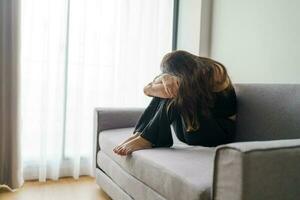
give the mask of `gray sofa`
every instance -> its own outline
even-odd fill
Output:
[[[300,200],[300,85],[270,84],[235,84],[238,100],[237,134],[235,142],[213,148],[186,145],[175,139],[173,148],[160,148],[136,151],[131,156],[123,157],[114,154],[112,148],[130,135],[137,120],[144,109],[95,108],[95,136],[97,141],[95,145],[96,169],[96,180],[100,187],[116,200],[134,199],[149,200],[159,199],[180,200],[291,200]]]

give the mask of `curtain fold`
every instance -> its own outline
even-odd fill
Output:
[[[77,178],[81,175],[93,175],[94,171],[93,158],[93,111],[95,107],[144,107],[150,100],[143,95],[143,86],[150,82],[160,72],[159,65],[163,55],[170,51],[172,46],[172,32],[173,0],[39,0],[25,0],[22,5],[22,20],[21,83],[22,153],[25,179],[38,179],[44,182],[47,178],[56,179],[62,176],[70,176]]]
[[[19,114],[19,75],[20,71],[19,64],[19,52],[20,19],[20,4],[19,0],[1,0],[0,3],[0,185],[6,185],[13,189],[20,187],[23,184],[20,148]]]

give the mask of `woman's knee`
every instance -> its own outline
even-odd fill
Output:
[[[161,98],[159,97],[153,97],[150,103],[150,105],[156,105],[160,103],[161,102]]]

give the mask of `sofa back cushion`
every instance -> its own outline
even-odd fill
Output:
[[[300,138],[300,84],[235,84],[235,88],[236,90],[238,103],[237,126],[236,141],[253,141],[266,140],[289,139]]]

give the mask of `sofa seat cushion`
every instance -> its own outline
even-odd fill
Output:
[[[106,191],[108,188],[108,194],[114,199],[127,199],[129,198],[119,197],[115,194],[121,193],[119,191],[122,190],[121,194],[124,193],[132,199],[139,200],[167,200],[155,191],[150,188],[150,187],[139,180],[126,171],[121,167],[105,153],[102,151],[97,152],[97,163],[101,165],[99,166],[106,176],[105,179],[112,180],[113,184],[98,185]],[[113,189],[108,185],[114,185],[118,187],[117,191],[110,191]],[[98,180],[99,183],[103,182],[103,180]],[[100,179],[100,176],[95,178]],[[102,177],[101,179],[103,179],[103,175]]]
[[[210,199],[210,195],[213,175],[213,162],[215,150],[214,148],[210,148],[198,146],[190,146],[179,142],[175,142],[172,148],[156,148],[137,151],[128,156],[119,156],[112,151],[114,147],[127,138],[132,132],[134,128],[123,128],[121,129],[107,130],[100,133],[99,141],[100,149],[113,160],[122,168],[130,174],[145,184],[165,198],[177,200],[188,199],[206,200]]]

